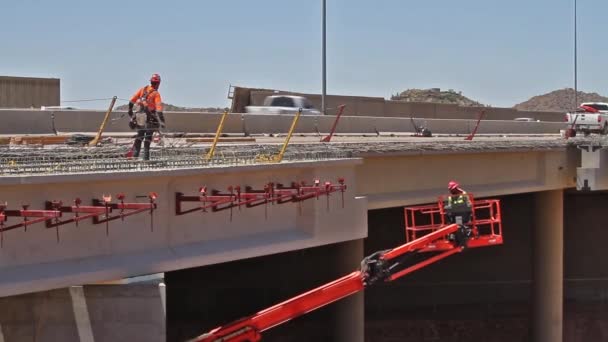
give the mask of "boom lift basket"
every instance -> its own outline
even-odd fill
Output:
[[[472,229],[473,235],[468,242],[468,248],[489,246],[503,243],[502,230],[500,200],[494,199],[475,200],[472,194],[465,194],[472,206],[471,210],[470,221],[464,223]],[[436,204],[410,207],[404,208],[406,242],[410,242],[444,227],[449,224],[445,204],[449,196],[440,196]],[[450,244],[447,237],[445,237],[428,246],[424,251],[433,251],[446,250],[454,247]]]

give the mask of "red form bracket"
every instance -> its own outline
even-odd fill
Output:
[[[176,192],[175,196],[176,204],[176,209],[175,213],[177,216],[199,211],[206,212],[209,208],[213,211],[219,211],[232,208],[237,199],[234,187],[230,186],[228,188],[228,193],[223,193],[217,190],[211,190],[210,193],[205,185],[199,189],[199,196],[187,196],[180,192]],[[199,202],[203,204],[187,210],[182,208],[182,202]]]
[[[477,122],[475,127],[472,133],[471,133],[463,140],[469,140],[469,141],[473,140],[474,137],[477,131],[479,126],[482,119],[485,115],[485,110],[482,110],[479,114]]]
[[[327,181],[321,186],[320,180],[315,180],[314,185],[310,186],[303,182],[298,183],[292,182],[290,187],[286,187],[281,184],[268,183],[261,189],[255,189],[246,185],[244,192],[240,186],[229,186],[226,193],[216,190],[209,191],[206,186],[200,188],[198,196],[191,196],[185,195],[181,192],[176,192],[175,197],[175,214],[179,216],[198,211],[206,212],[210,209],[213,212],[226,210],[230,210],[230,219],[232,219],[232,209],[236,207],[240,210],[242,207],[249,208],[271,204],[282,204],[292,202],[301,202],[313,198],[318,198],[323,195],[328,197],[328,202],[327,207],[329,211],[329,195],[334,192],[341,192],[342,200],[342,207],[344,207],[344,193],[347,187],[343,178],[340,178],[337,185]],[[185,209],[183,204],[186,202],[196,202],[201,204],[189,209]],[[267,217],[267,208],[265,213]]]
[[[344,104],[338,106],[338,112],[333,124],[329,135],[321,139],[320,142],[330,142],[334,134],[337,127],[338,122],[343,112],[346,105]]]
[[[106,211],[104,215],[99,215],[93,216],[93,224],[99,224],[106,223],[106,235],[109,235],[109,222],[118,219],[124,221],[125,217],[135,215],[141,213],[148,212],[150,217],[150,228],[153,232],[154,218],[154,212],[157,208],[156,200],[158,197],[157,193],[152,192],[145,196],[135,196],[138,198],[144,197],[148,199],[148,202],[124,202],[126,196],[121,193],[116,196],[120,202],[116,203],[111,203],[111,197],[104,197],[103,200],[95,199],[93,201],[93,206],[103,206]],[[119,212],[117,214],[113,214],[114,210]]]
[[[149,203],[128,203],[124,202],[125,197],[124,193],[117,196],[121,203],[111,203],[111,196],[103,196],[102,200],[94,199],[92,206],[84,206],[81,199],[76,198],[71,206],[64,206],[61,201],[45,201],[45,210],[33,210],[29,209],[29,205],[22,205],[22,210],[7,210],[7,204],[0,204],[0,246],[2,246],[4,239],[3,233],[5,232],[23,227],[26,232],[27,227],[34,224],[44,222],[47,229],[56,228],[57,243],[59,240],[59,227],[67,224],[74,223],[77,227],[79,222],[88,219],[92,219],[94,224],[106,223],[106,233],[109,234],[109,221],[137,214],[146,211],[150,211],[151,221],[153,216],[153,212],[157,207],[155,201],[157,197],[157,193],[151,193],[147,196]],[[24,219],[21,222],[9,225],[5,224],[10,217],[20,217]],[[151,222],[151,230],[153,230],[153,220]],[[112,215],[115,211],[119,211],[116,215]],[[70,217],[65,214],[72,214]]]
[[[25,232],[27,231],[27,227],[34,224],[44,222],[61,217],[61,212],[56,210],[35,210],[29,209],[29,204],[24,204],[20,210],[7,210],[7,204],[0,204],[0,215],[2,218],[0,221],[0,246],[3,245],[4,238],[3,233],[5,232],[23,227]],[[19,217],[23,218],[22,222],[17,223],[10,225],[5,225],[9,217]]]
[[[273,186],[271,182],[262,189],[255,190],[248,185],[243,192],[240,186],[229,186],[226,193],[216,190],[209,192],[206,186],[199,188],[199,196],[187,196],[180,192],[176,192],[176,215],[182,215],[198,211],[207,212],[208,208],[213,212],[226,210],[230,210],[230,218],[232,221],[232,209],[236,207],[240,208],[243,206],[250,208],[262,205],[266,205],[272,202],[272,190]],[[183,209],[182,202],[199,202],[203,204],[190,209]]]
[[[340,191],[341,197],[342,208],[344,208],[344,193],[347,188],[343,178],[338,178],[338,184],[333,184],[330,182],[326,182],[321,186],[319,180],[315,180],[314,185],[310,186],[306,185],[303,181],[298,188],[298,194],[292,200],[298,202],[306,200],[311,198],[315,198],[318,200],[320,196],[326,196],[327,202],[327,209],[329,212],[329,198],[331,193]]]

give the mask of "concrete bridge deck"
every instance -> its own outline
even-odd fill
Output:
[[[447,180],[456,179],[470,192],[479,197],[537,193],[536,199],[509,209],[508,243],[494,256],[506,264],[518,255],[516,265],[528,265],[530,254],[520,255],[523,247],[530,248],[527,237],[532,229],[541,229],[545,239],[534,238],[534,258],[535,296],[550,304],[535,304],[540,310],[538,321],[542,323],[559,304],[559,289],[552,285],[560,282],[563,251],[559,247],[563,233],[561,201],[564,189],[579,188],[581,164],[598,176],[607,159],[603,147],[608,145],[602,138],[560,139],[557,135],[537,136],[480,136],[471,141],[464,141],[462,136],[440,136],[429,139],[399,136],[338,136],[332,144],[320,144],[316,136],[296,136],[289,148],[286,162],[278,164],[261,163],[176,165],[157,163],[164,158],[159,153],[156,162],[128,161],[120,156],[128,146],[130,138],[113,151],[121,163],[134,163],[137,167],[125,170],[67,170],[50,169],[40,173],[5,174],[0,177],[0,201],[8,201],[10,207],[26,202],[39,209],[46,200],[61,200],[67,203],[76,197],[88,200],[102,194],[123,192],[129,195],[129,200],[152,191],[160,193],[153,232],[147,215],[129,217],[123,222],[112,222],[107,236],[103,227],[86,222],[77,227],[70,225],[60,228],[60,242],[56,241],[55,230],[36,225],[4,234],[4,245],[0,250],[0,296],[4,296],[159,272],[173,273],[173,300],[182,292],[184,301],[177,300],[170,311],[194,297],[192,291],[214,303],[230,299],[222,297],[223,279],[200,295],[201,286],[208,286],[211,278],[204,273],[193,284],[190,275],[200,271],[175,271],[200,266],[217,266],[220,270],[225,263],[266,256],[278,263],[284,252],[304,251],[327,247],[320,260],[345,258],[341,267],[324,265],[337,273],[352,269],[363,255],[363,239],[373,240],[371,248],[382,241],[388,243],[383,248],[394,246],[396,233],[402,234],[400,223],[393,224],[388,236],[383,222],[368,219],[368,214],[376,209],[393,208],[395,222],[402,220],[400,206],[434,202],[445,190]],[[270,206],[267,219],[261,207],[235,212],[231,222],[228,212],[194,213],[182,216],[175,216],[175,193],[196,194],[200,185],[223,190],[230,185],[250,185],[258,187],[268,182],[311,181],[315,179],[335,181],[339,177],[345,177],[348,187],[345,205],[342,209],[338,196],[331,196],[329,212],[324,199],[306,202],[302,205]],[[256,143],[225,143],[219,147],[218,156],[234,155],[251,157],[262,151],[266,153],[277,152],[283,137],[258,137]],[[363,318],[352,319],[345,311],[358,315],[363,311],[362,297],[338,315],[361,330]],[[187,151],[174,157],[195,156],[199,161],[209,144],[191,144]],[[262,278],[255,272],[264,272],[265,265],[251,266],[250,262],[247,269],[252,280]],[[15,148],[23,155],[41,149]],[[291,262],[305,264],[307,260],[294,256]],[[596,188],[608,185],[600,182],[588,183]],[[240,307],[230,306],[240,315],[245,314]],[[200,322],[193,322],[195,332],[201,329]],[[312,264],[306,274],[318,272]],[[335,243],[345,250],[336,254]],[[369,229],[375,229],[373,239],[369,239]],[[484,265],[492,264],[496,260],[488,258]],[[538,211],[528,208],[536,202]],[[527,268],[514,274],[520,277]],[[553,204],[545,208],[545,201]],[[471,254],[468,263],[476,257]]]
[[[10,210],[24,202],[41,210],[45,201],[59,200],[69,204],[76,196],[86,201],[104,194],[126,193],[130,200],[153,191],[159,194],[154,231],[150,231],[149,215],[129,217],[123,222],[112,222],[109,236],[98,226],[83,221],[78,227],[67,225],[60,228],[60,242],[56,242],[56,230],[37,226],[4,233],[4,245],[0,250],[0,295],[8,295],[205,265],[362,238],[367,235],[366,210],[433,202],[450,179],[457,179],[478,196],[491,196],[575,187],[580,154],[573,139],[568,141],[554,137],[482,138],[464,142],[460,136],[428,139],[405,137],[389,139],[346,137],[330,144],[311,143],[312,137],[298,137],[288,149],[312,157],[308,160],[291,159],[279,164],[216,165],[177,167],[137,161],[141,167],[128,170],[111,170],[55,172],[52,168],[41,174],[13,174],[0,177],[1,200],[8,202]],[[324,201],[304,202],[300,213],[296,205],[273,206],[267,220],[262,208],[242,210],[230,221],[226,212],[175,216],[175,192],[195,195],[201,186],[222,190],[232,185],[260,187],[269,182],[288,184],[293,181],[329,180],[335,183],[338,177],[344,177],[348,186],[345,208],[341,208],[337,196],[331,196],[330,211],[326,210]],[[263,144],[225,144],[217,152],[228,156],[230,151],[275,151],[281,139],[268,137]],[[207,147],[199,146],[199,159]]]

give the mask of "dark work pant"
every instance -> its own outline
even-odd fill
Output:
[[[462,223],[466,225],[467,224],[470,222],[471,218],[471,213],[460,213],[458,214],[448,214],[446,215],[448,219],[448,223],[456,223],[456,216],[461,216],[462,218]]]
[[[144,149],[143,160],[150,160],[150,147],[152,139],[153,134],[156,129],[151,124],[147,124],[146,126],[137,130],[137,135],[134,142],[134,152],[133,157],[139,157],[142,141],[143,139],[144,145]]]

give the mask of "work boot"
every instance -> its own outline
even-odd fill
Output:
[[[132,157],[134,158],[138,158],[140,154],[141,146],[141,141],[136,141],[133,146],[133,153]]]
[[[150,140],[146,139],[144,142],[144,149],[143,160],[147,160],[146,161],[150,160],[150,152],[151,138]]]

